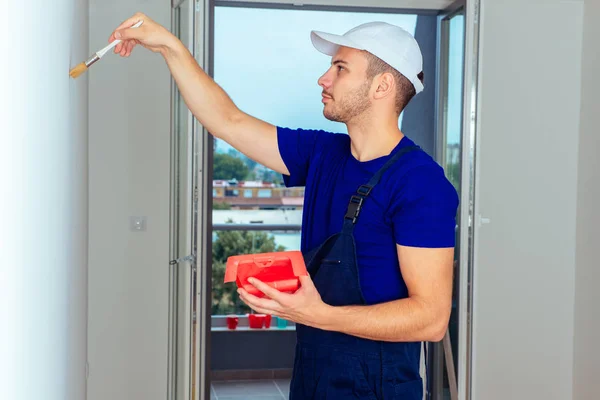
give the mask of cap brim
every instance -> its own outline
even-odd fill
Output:
[[[327,55],[331,56],[335,55],[339,48],[341,46],[364,50],[363,48],[347,38],[343,36],[323,32],[315,31],[311,31],[311,40],[314,46],[318,51]]]

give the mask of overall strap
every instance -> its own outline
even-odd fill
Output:
[[[379,182],[383,174],[399,159],[404,155],[412,151],[419,150],[421,149],[417,146],[408,146],[402,148],[387,161],[371,178],[367,184],[360,186],[357,190],[356,194],[352,195],[344,219],[344,228],[351,228],[356,222],[361,210],[363,202],[369,195],[373,189]]]

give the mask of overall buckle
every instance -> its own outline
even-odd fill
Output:
[[[364,199],[363,197],[357,195],[353,195],[350,200],[347,211],[345,217],[345,219],[351,219],[353,223],[355,223],[360,212]]]
[[[367,185],[362,185],[357,189],[358,194],[365,197],[368,196],[373,188],[373,186]]]

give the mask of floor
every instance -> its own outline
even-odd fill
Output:
[[[289,391],[290,379],[277,379],[273,380],[259,380],[237,381],[217,381],[212,383],[211,388],[211,400],[287,400]]]
[[[213,382],[211,386],[211,400],[287,400],[289,391],[290,379],[277,379],[273,380],[258,380],[236,381],[221,381]],[[450,394],[448,390],[444,389],[443,396],[444,400],[450,400]]]

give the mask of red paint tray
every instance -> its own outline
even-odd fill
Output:
[[[300,287],[299,276],[304,276],[308,275],[301,251],[285,251],[283,252],[276,252],[244,255],[232,256],[227,259],[226,269],[224,281],[226,283],[236,281],[238,288],[243,288],[249,293],[259,297],[263,297],[265,295],[248,282],[248,277],[254,277],[274,288],[282,292],[294,292]]]

